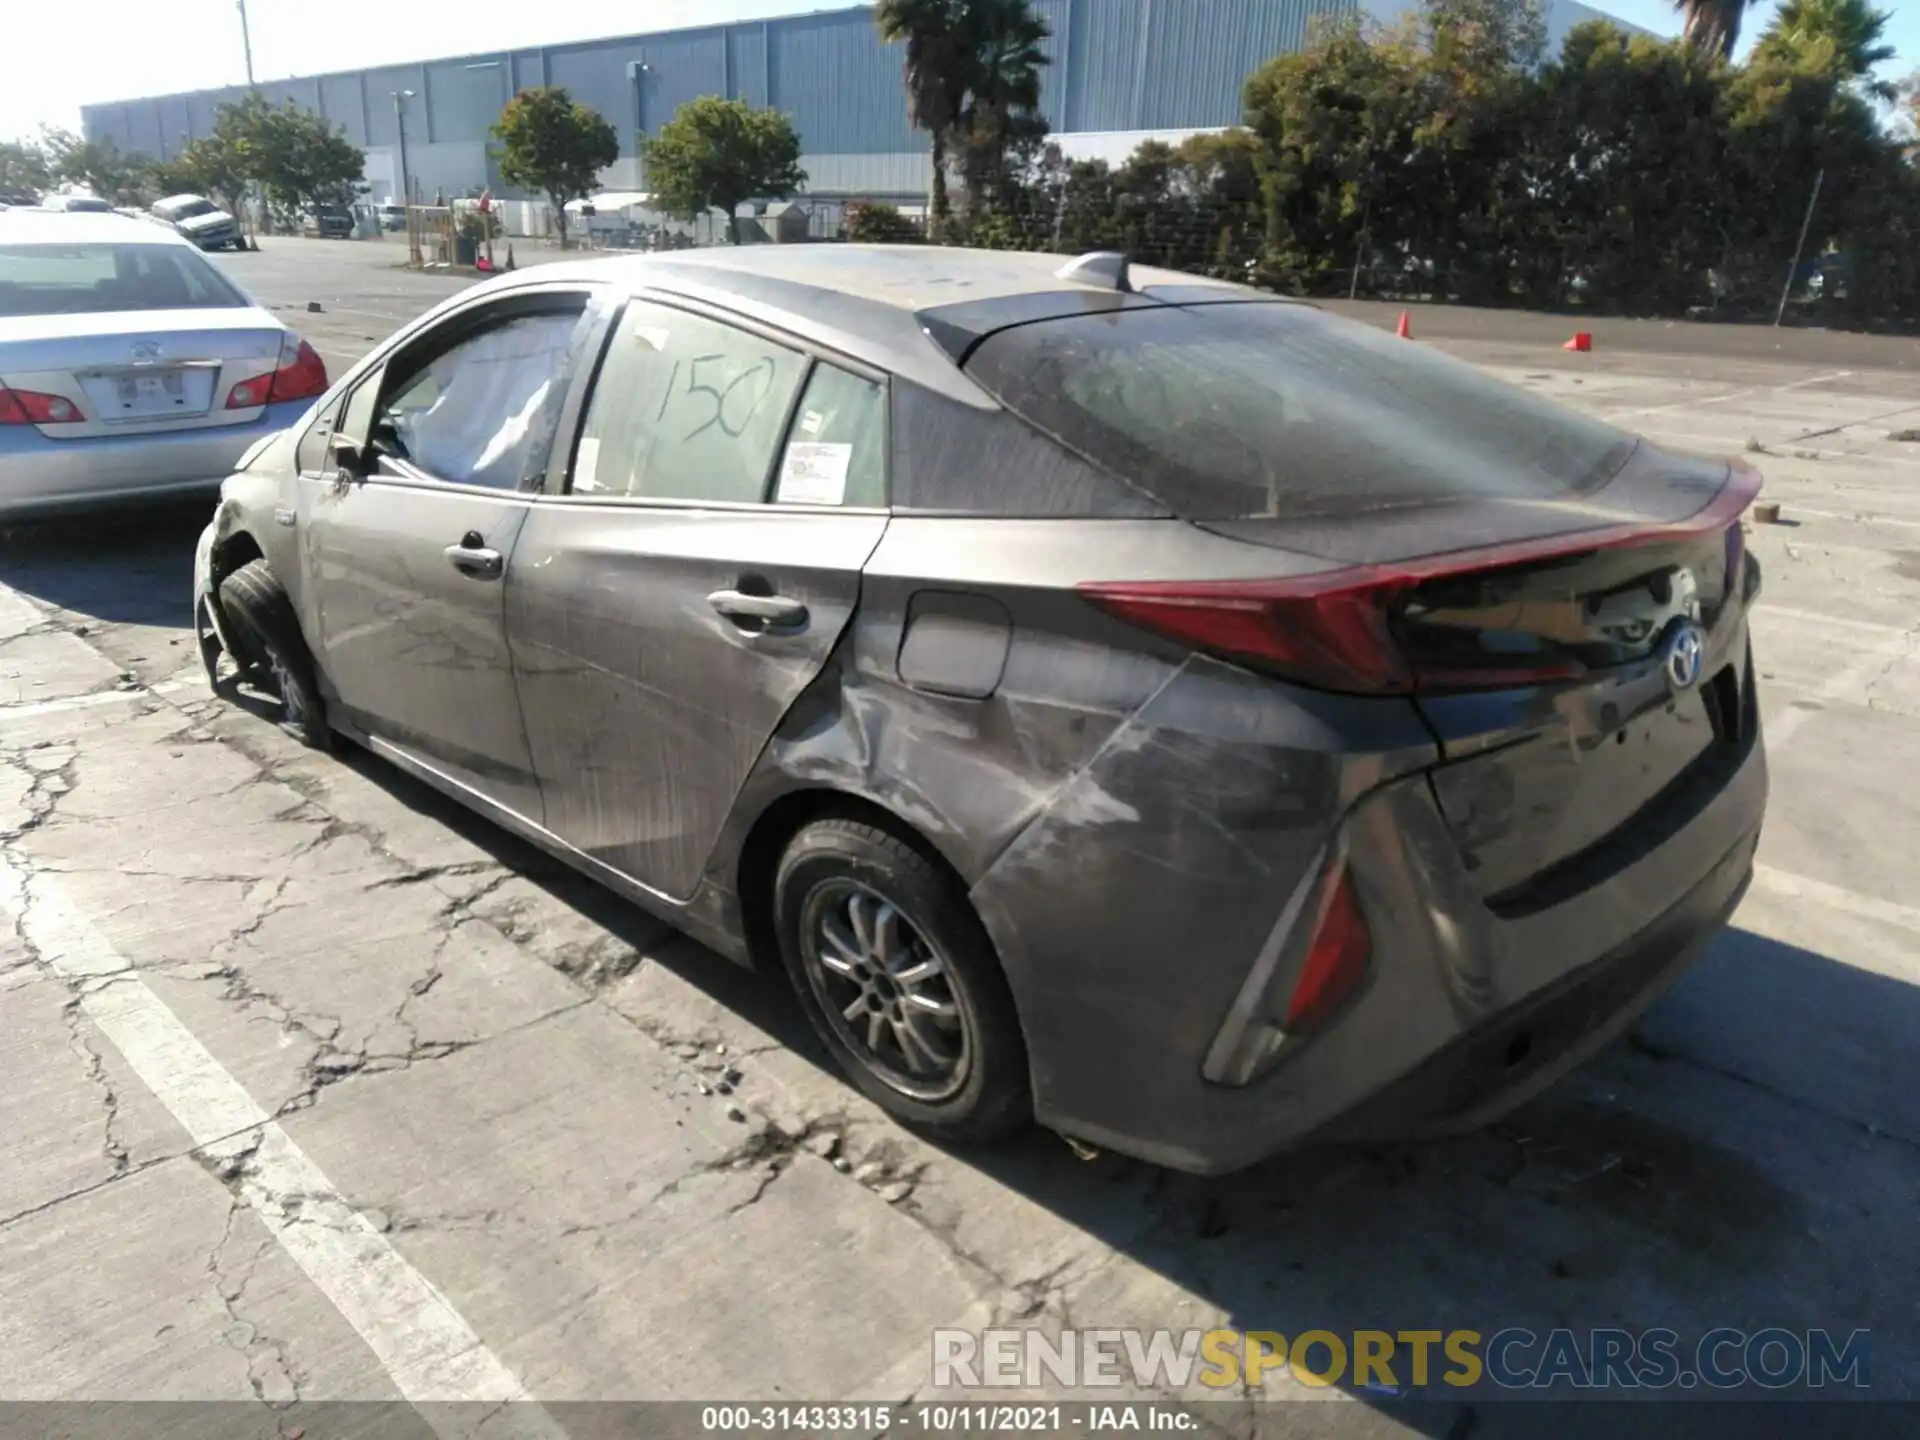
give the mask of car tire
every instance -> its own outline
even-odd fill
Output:
[[[774,876],[774,915],[782,961],[814,1027],[845,1073],[862,1092],[897,1119],[939,1141],[989,1144],[1018,1132],[1031,1123],[1032,1103],[1026,1048],[1013,998],[990,940],[957,882],[919,849],[874,824],[843,817],[807,823],[789,842]],[[843,972],[850,956],[826,940],[823,925],[832,921],[841,941],[873,938],[861,977]],[[910,985],[877,974],[888,955],[898,962],[883,966],[893,975],[924,977]],[[902,1063],[911,1047],[917,1052],[912,1066]]]
[[[283,706],[282,727],[311,748],[331,749],[332,734],[312,663],[291,599],[263,560],[253,560],[220,581],[219,594],[223,612],[236,632],[235,641],[250,652],[245,662],[258,664],[272,680]]]

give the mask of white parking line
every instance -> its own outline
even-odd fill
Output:
[[[1754,868],[1755,881],[1768,891],[1784,898],[1805,900],[1836,910],[1874,920],[1920,934],[1920,909],[1866,895],[1818,880],[1757,863]]]
[[[159,998],[66,894],[57,875],[27,873],[0,856],[0,906],[12,914],[33,953],[78,989],[83,1011],[200,1148],[236,1162],[239,1194],[296,1263],[360,1335],[406,1399],[420,1406],[423,1418],[443,1437],[470,1436],[481,1418],[477,1405],[522,1402],[488,1419],[488,1431],[552,1440],[564,1434],[437,1288],[402,1258],[378,1229],[343,1199],[328,1178]],[[464,1404],[468,1410],[442,1411],[440,1405]]]
[[[1848,377],[1855,373],[1850,371],[1838,371],[1775,386],[1751,386],[1714,396],[1648,407],[1606,412],[1607,418],[1616,419],[1681,411],[1728,401],[1758,394],[1770,394],[1796,390]]]
[[[1917,637],[1911,632],[1896,630],[1877,644],[1867,648],[1860,659],[1842,669],[1813,690],[1810,697],[1816,701],[1867,705],[1869,686],[1900,656],[1912,652]],[[1776,715],[1765,727],[1765,743],[1770,756],[1776,756],[1785,750],[1800,729],[1820,711],[1793,705]]]
[[[148,696],[166,695],[193,688],[189,681],[167,681],[150,686],[138,686],[124,690],[118,689],[41,701],[0,704],[0,724],[32,717],[98,707],[135,700]]]
[[[1817,626],[1856,631],[1865,634],[1881,636],[1890,641],[1910,634],[1910,628],[1784,606],[1763,602],[1753,607],[1753,612],[1763,616],[1801,622]]]

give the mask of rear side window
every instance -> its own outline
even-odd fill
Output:
[[[171,244],[0,245],[0,316],[62,315],[200,308],[239,308],[249,302],[192,248]]]
[[[763,500],[785,422],[807,366],[805,356],[771,341],[708,318],[638,300],[627,306],[596,380],[574,458],[570,491],[581,495],[756,503]]]
[[[1364,325],[1291,303],[1250,303],[1123,311],[1022,325],[988,337],[967,364],[968,373],[1023,418],[1190,519],[1345,515],[1376,508],[1488,496],[1510,499],[1557,499],[1597,485],[1623,466],[1635,443],[1626,433],[1485,377],[1470,366]]]
[[[773,498],[776,502],[875,507],[886,504],[885,479],[886,396],[882,386],[822,361],[815,366],[794,416],[776,478]]]

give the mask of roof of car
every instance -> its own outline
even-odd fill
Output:
[[[181,246],[191,244],[173,231],[156,224],[112,212],[77,212],[36,210],[21,208],[0,212],[0,244],[145,244]]]
[[[1058,272],[1074,258],[1066,255],[919,245],[803,244],[730,246],[676,252],[664,257],[633,257],[641,267],[657,259],[676,267],[699,268],[858,295],[915,312],[957,303],[1039,293],[1109,288],[1062,280]],[[1135,266],[1131,281],[1137,290],[1156,284],[1205,284],[1228,290],[1238,288],[1180,273]]]
[[[1199,298],[1274,300],[1267,292],[1152,267],[1132,267],[1130,293],[1092,281],[1061,278],[1073,256],[920,245],[799,244],[732,246],[576,262],[518,272],[521,281],[593,279],[639,290],[655,288],[729,309],[973,403],[989,403],[953,366],[972,341],[1004,324],[1096,310],[1191,302]]]

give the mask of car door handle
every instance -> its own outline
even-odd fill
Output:
[[[708,595],[709,602],[719,614],[737,621],[755,621],[769,627],[784,629],[797,627],[807,622],[808,610],[804,603],[786,597],[750,594],[735,590],[721,590]]]
[[[457,569],[475,578],[490,579],[500,577],[504,567],[504,556],[498,550],[464,543],[444,547],[442,554]]]

